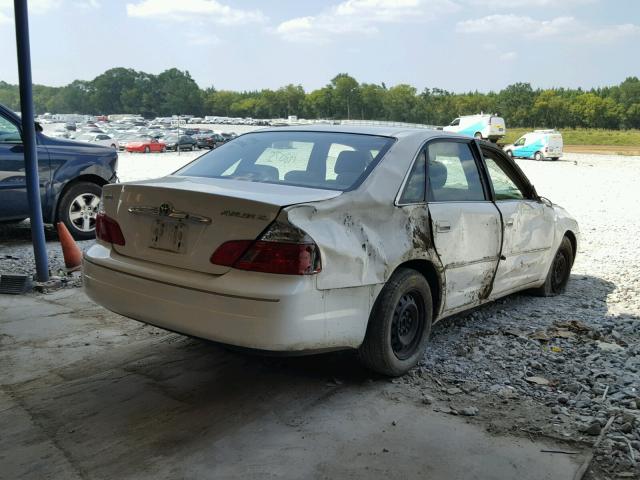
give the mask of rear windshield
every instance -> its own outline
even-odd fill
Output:
[[[357,187],[375,166],[393,143],[394,139],[380,136],[326,132],[301,132],[291,131],[273,132],[250,133],[237,138],[213,150],[176,172],[175,175],[231,179],[265,183],[273,183],[336,190],[348,190]]]

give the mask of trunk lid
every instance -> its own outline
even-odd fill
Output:
[[[227,240],[255,240],[276,217],[282,207],[295,204],[328,199],[338,196],[342,192],[300,187],[224,179],[177,176],[168,176],[161,179],[105,186],[103,196],[105,213],[116,220],[122,229],[126,242],[124,246],[112,245],[117,253],[134,258],[196,271],[220,275],[225,273],[231,268],[210,263],[211,254]]]

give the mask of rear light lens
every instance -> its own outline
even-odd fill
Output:
[[[103,212],[99,212],[96,217],[96,237],[101,240],[112,244],[124,246],[125,244],[125,240],[121,229],[117,221],[109,217]]]
[[[289,224],[275,221],[256,241],[249,241],[243,240],[226,242],[217,249],[210,258],[211,263],[249,271],[293,275],[308,275],[317,273],[321,271],[321,262],[319,248],[305,232]]]
[[[224,266],[233,266],[236,262],[254,241],[248,240],[240,240],[238,241],[228,241],[221,245],[212,255],[210,259],[211,263]]]

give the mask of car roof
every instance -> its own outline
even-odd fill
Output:
[[[411,127],[386,125],[301,125],[298,126],[269,127],[253,131],[248,133],[261,132],[277,132],[286,131],[317,132],[345,133],[367,135],[385,136],[395,138],[421,138],[426,140],[430,138],[447,136],[445,137],[468,139],[470,138],[461,135],[432,128]]]

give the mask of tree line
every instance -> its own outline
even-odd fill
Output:
[[[201,89],[188,72],[173,68],[156,75],[125,68],[112,68],[90,81],[77,80],[63,87],[33,86],[36,112],[99,114],[128,113],[142,115],[149,118],[182,114],[262,118],[285,118],[291,114],[302,118],[386,120],[444,126],[457,116],[482,112],[501,114],[510,127],[600,128],[615,129],[640,128],[640,80],[636,77],[629,77],[618,85],[587,90],[562,88],[535,89],[528,83],[515,83],[497,92],[479,92],[455,93],[439,88],[429,88],[419,91],[414,86],[403,84],[388,87],[384,84],[360,83],[347,73],[338,74],[324,87],[308,92],[300,85],[289,84],[276,90],[241,91],[220,90],[213,88]],[[0,103],[17,110],[19,106],[18,86],[0,81]]]

